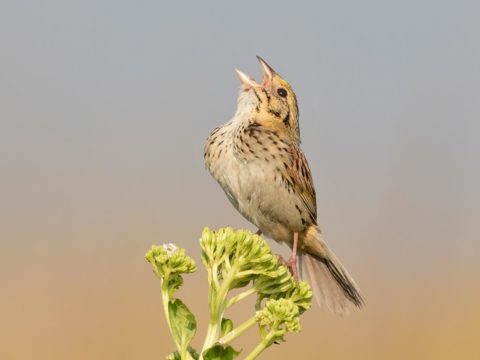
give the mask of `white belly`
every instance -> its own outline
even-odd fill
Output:
[[[245,163],[236,158],[233,153],[233,148],[229,148],[223,153],[221,159],[210,165],[210,172],[219,183],[236,209],[248,220],[254,224],[266,235],[277,241],[291,243],[293,231],[302,231],[304,227],[300,215],[295,206],[295,201],[299,201],[287,189],[282,183],[280,177],[275,176],[275,165],[261,160],[250,161]]]

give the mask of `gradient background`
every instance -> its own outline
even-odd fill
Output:
[[[303,317],[304,332],[287,336],[287,343],[270,349],[265,358],[290,359],[480,359],[480,189],[480,6],[475,1],[324,1],[313,4],[266,2],[169,3],[158,1],[15,1],[0,1],[0,259],[0,359],[161,359],[173,349],[163,318],[159,286],[143,256],[152,243],[175,242],[185,247],[198,260],[198,239],[204,225],[214,228],[228,225],[253,229],[230,205],[221,190],[204,169],[202,154],[204,139],[213,128],[233,116],[239,83],[232,69],[237,67],[258,79],[261,71],[254,55],[261,55],[294,86],[300,103],[303,149],[308,156],[318,194],[319,220],[327,240],[360,284],[368,307],[343,319],[314,308]],[[180,295],[199,318],[200,329],[194,344],[202,342],[206,323],[206,277],[202,269],[188,279]],[[254,344],[254,331],[238,345],[248,351]],[[251,306],[235,309],[233,318],[244,319]]]

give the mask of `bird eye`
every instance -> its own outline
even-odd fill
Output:
[[[277,91],[278,95],[282,97],[286,97],[287,95],[287,90],[283,88],[278,88]]]

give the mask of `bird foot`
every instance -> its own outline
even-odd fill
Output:
[[[297,258],[297,256],[293,256],[293,255],[287,260],[284,259],[281,255],[277,255],[278,260],[284,265],[288,268],[295,280],[296,281],[298,281]]]
[[[281,255],[277,255],[277,258],[279,262],[288,267],[288,261],[284,259]]]

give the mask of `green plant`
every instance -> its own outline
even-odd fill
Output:
[[[162,296],[166,320],[177,350],[166,358],[172,360],[196,359],[205,360],[231,360],[240,354],[230,344],[234,340],[256,324],[259,328],[260,340],[258,345],[244,358],[248,360],[254,359],[268,347],[275,342],[281,341],[287,332],[300,332],[299,316],[311,306],[312,293],[308,284],[302,281],[296,282],[286,267],[280,263],[267,244],[261,237],[246,230],[235,230],[228,228],[213,231],[205,228],[200,241],[202,252],[202,261],[207,271],[209,284],[208,301],[210,316],[206,335],[200,354],[189,345],[196,332],[196,321],[194,316],[181,300],[174,298],[175,291],[183,284],[182,274],[195,272],[197,268],[193,259],[187,256],[184,249],[179,248],[172,244],[152,247],[145,257],[152,265],[155,273],[162,283]],[[254,293],[257,297],[254,315],[235,328],[233,322],[224,316],[226,310]],[[239,288],[244,290],[234,296],[229,296],[230,291]]]

